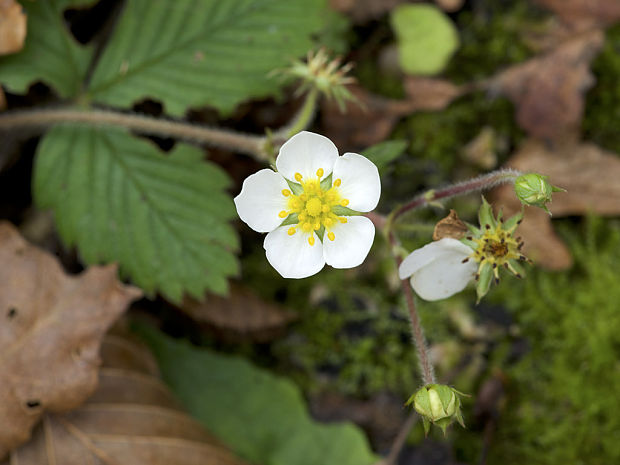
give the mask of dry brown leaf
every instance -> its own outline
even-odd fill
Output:
[[[6,109],[7,105],[6,97],[2,88],[0,88],[0,111],[4,111]]]
[[[28,439],[32,428],[46,411],[64,411],[76,407],[96,389],[101,339],[108,328],[128,306],[129,302],[141,296],[141,292],[136,288],[122,285],[117,279],[116,266],[92,267],[77,277],[67,275],[52,255],[28,244],[13,226],[5,222],[0,225],[0,311],[5,321],[0,326],[0,416],[3,422],[0,431],[0,459],[10,450]]]
[[[594,80],[589,68],[591,62],[601,49],[604,39],[602,32],[596,30],[577,36],[549,53],[508,69],[492,78],[486,85],[491,92],[504,94],[513,101],[516,107],[516,117],[518,124],[532,136],[544,139],[555,140],[563,139],[568,135],[577,134],[580,126],[584,107],[584,92],[592,86]]]
[[[508,161],[507,165],[524,172],[536,172],[549,176],[552,184],[566,189],[567,193],[555,193],[549,208],[554,216],[579,215],[592,212],[604,215],[620,215],[620,158],[616,154],[605,151],[593,144],[566,144],[553,149],[531,139]],[[518,231],[525,240],[525,254],[547,268],[560,269],[568,267],[572,262],[569,252],[560,240],[553,232],[549,216],[539,208],[526,208],[526,216]],[[512,188],[507,185],[494,190],[493,199],[504,206],[508,214],[517,211],[520,207]]]
[[[593,27],[604,26],[609,26],[620,20],[620,2],[617,0],[535,0],[538,4],[552,11],[566,23],[577,29],[582,30]]]
[[[11,453],[11,462],[23,465],[69,465],[86,463],[115,465],[244,465],[242,461],[233,456],[224,446],[198,423],[181,410],[168,389],[159,378],[155,362],[152,356],[142,345],[124,337],[109,335],[104,340],[102,349],[103,365],[100,371],[100,382],[98,388],[85,404],[66,414],[46,414],[29,443]]]
[[[27,27],[27,19],[20,5],[14,0],[0,0],[0,55],[15,53],[22,49],[26,35]]]
[[[465,0],[435,0],[435,2],[439,7],[445,11],[450,12],[455,12],[459,10],[463,7]]]
[[[248,339],[255,341],[265,342],[277,335],[279,331],[296,318],[296,314],[277,305],[263,300],[249,289],[238,286],[233,286],[229,297],[210,296],[201,302],[187,297],[180,308],[195,320],[204,323],[216,329],[219,335],[231,340]]]
[[[365,148],[385,140],[389,135],[399,119],[416,111],[428,110],[432,111],[441,110],[462,93],[462,89],[444,80],[423,78],[409,78],[403,81],[409,98],[401,100],[390,99],[373,94],[358,85],[349,86],[350,92],[357,98],[359,103],[349,102],[345,112],[341,111],[335,103],[324,100],[322,104],[322,121],[325,134],[338,146]]]
[[[467,233],[468,229],[464,222],[460,220],[455,210],[451,209],[448,215],[437,223],[433,232],[432,239],[435,241],[445,238],[461,239]]]
[[[485,125],[474,138],[463,147],[462,154],[464,160],[486,170],[494,168],[497,164],[497,157],[496,150],[503,145],[502,141],[492,127]]]
[[[381,17],[398,5],[408,0],[329,0],[331,8],[350,17],[354,23],[361,24]]]

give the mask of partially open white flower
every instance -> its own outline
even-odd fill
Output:
[[[375,229],[371,221],[363,216],[354,216],[358,212],[368,212],[376,208],[380,195],[380,180],[377,168],[370,160],[358,154],[349,153],[339,156],[336,146],[327,138],[318,134],[303,131],[295,135],[281,147],[276,163],[277,172],[270,169],[263,169],[248,177],[244,182],[241,192],[234,200],[240,218],[251,228],[258,232],[268,232],[263,245],[269,262],[284,278],[304,278],[317,273],[327,264],[335,268],[350,268],[360,265],[366,257],[374,240]]]
[[[473,254],[473,250],[458,240],[450,238],[444,238],[438,241],[432,242],[414,251],[404,259],[399,268],[399,276],[401,280],[410,277],[411,286],[421,298],[431,301],[447,298],[463,290],[474,277],[479,265],[473,260],[464,261]]]

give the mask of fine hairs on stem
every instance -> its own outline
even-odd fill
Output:
[[[268,161],[264,148],[266,140],[263,136],[244,134],[217,128],[212,128],[181,121],[177,121],[129,113],[122,113],[110,110],[85,110],[74,108],[50,108],[44,109],[22,110],[0,114],[0,130],[8,130],[20,127],[45,127],[60,123],[74,123],[92,126],[106,126],[121,127],[142,132],[146,134],[171,137],[196,143],[227,148],[251,156],[260,161]]]

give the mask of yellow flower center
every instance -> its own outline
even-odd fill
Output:
[[[478,245],[471,257],[479,263],[478,272],[475,279],[480,275],[481,271],[487,263],[491,266],[496,284],[499,280],[499,267],[503,266],[518,277],[522,277],[520,273],[513,265],[512,260],[516,260],[529,261],[521,252],[523,244],[520,238],[514,238],[512,234],[518,223],[514,225],[511,229],[504,229],[500,220],[495,228],[487,226],[480,238],[469,238]]]
[[[494,229],[490,228],[484,231],[480,238],[474,238],[473,240],[478,246],[474,252],[473,257],[476,261],[481,262],[485,260],[493,265],[501,266],[509,262],[509,260],[518,259],[523,257],[519,249],[520,243],[514,238],[510,232],[501,228],[501,223]]]
[[[298,224],[288,229],[288,235],[294,235],[299,228],[303,233],[310,234],[308,241],[311,246],[315,244],[314,231],[325,233],[329,240],[335,240],[335,233],[329,230],[338,222],[346,224],[347,218],[334,213],[334,207],[348,205],[350,200],[341,198],[338,188],[341,184],[341,179],[336,179],[328,189],[321,188],[321,178],[324,174],[324,169],[318,169],[316,173],[317,178],[304,180],[300,173],[295,173],[295,180],[302,186],[302,192],[298,195],[293,194],[290,190],[284,189],[281,194],[287,198],[287,206],[288,210],[284,210],[279,213],[279,217],[285,218],[292,214],[297,214]]]

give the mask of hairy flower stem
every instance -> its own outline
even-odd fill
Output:
[[[225,148],[248,155],[262,162],[268,162],[269,158],[265,150],[266,140],[264,136],[237,133],[232,131],[207,127],[180,121],[175,121],[142,115],[105,110],[92,110],[73,108],[56,108],[54,109],[44,109],[24,110],[0,113],[0,130],[9,130],[21,127],[45,127],[60,123],[74,123],[95,126],[106,126],[121,127],[152,135],[171,137],[192,142]]]
[[[507,183],[514,183],[515,179],[521,175],[519,171],[512,169],[501,169],[475,178],[438,189],[431,189],[419,195],[409,202],[396,209],[390,216],[390,223],[395,221],[399,217],[405,213],[431,204],[439,200],[444,200],[474,192],[479,192],[490,189],[499,185]]]
[[[413,291],[407,278],[401,281],[401,286],[405,295],[407,306],[409,311],[410,321],[412,332],[412,336],[417,353],[420,366],[422,373],[422,377],[424,385],[436,383],[434,369],[429,357],[427,344],[415,304]],[[388,231],[388,235],[396,263],[397,268],[401,265],[402,259],[397,251],[399,246],[398,241],[392,231]]]

